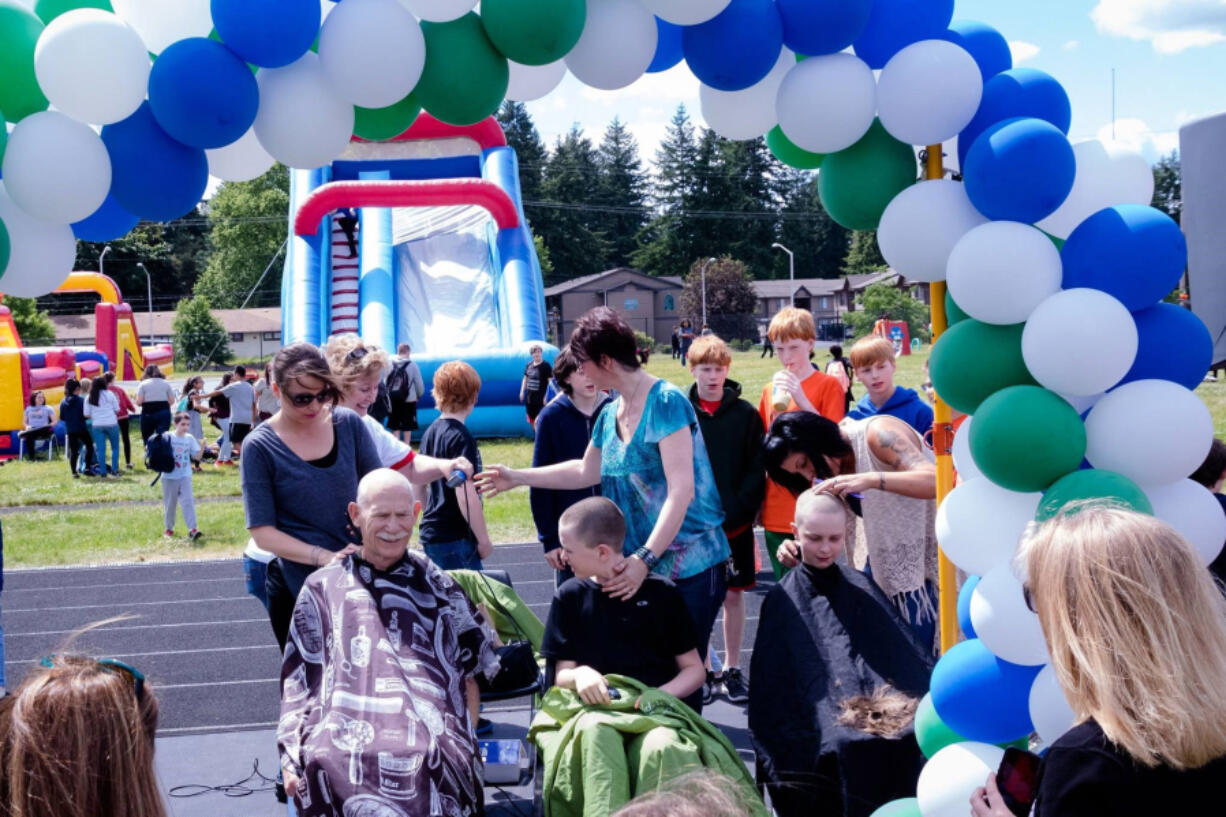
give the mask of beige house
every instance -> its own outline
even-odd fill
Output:
[[[229,345],[233,357],[245,359],[253,358],[270,359],[281,347],[281,308],[213,309],[212,313],[229,333]],[[77,315],[52,315],[51,320],[55,328],[55,344],[65,346],[85,346],[94,344],[94,318],[92,313]],[[173,329],[174,311],[145,312],[134,309],[134,321],[143,343],[173,342]]]

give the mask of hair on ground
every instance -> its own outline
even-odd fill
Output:
[[[890,738],[901,736],[913,723],[919,701],[915,698],[900,692],[885,684],[868,695],[859,695],[844,699],[840,704],[840,713],[836,721],[838,725],[876,736]]]
[[[731,778],[706,769],[696,769],[664,782],[660,789],[637,797],[611,815],[611,817],[747,817],[754,812],[751,807],[751,793],[744,790]]]

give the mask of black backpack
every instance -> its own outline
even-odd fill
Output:
[[[158,476],[154,478],[151,486],[156,484],[163,474],[175,471],[175,462],[173,448],[169,438],[169,432],[165,432],[150,436],[146,443],[145,454],[145,465],[147,469],[157,472]]]
[[[411,382],[407,371],[410,361],[402,361],[395,364],[387,378],[387,393],[391,400],[398,404],[406,402],[408,398],[411,386]]]

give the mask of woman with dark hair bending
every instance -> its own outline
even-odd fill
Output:
[[[935,533],[935,464],[916,431],[902,421],[884,414],[864,420],[847,419],[838,424],[810,412],[789,412],[779,415],[772,424],[765,445],[765,462],[771,478],[797,495],[808,489],[860,502],[862,519],[851,556],[854,566],[867,571],[913,627],[922,643],[935,646],[937,627],[937,549]],[[788,568],[799,562],[799,548],[789,539],[779,546],[777,557]]]
[[[497,465],[477,476],[478,489],[488,497],[521,485],[557,490],[575,490],[600,483],[603,494],[619,506],[627,520],[624,552],[628,557],[619,575],[603,588],[615,598],[627,599],[635,595],[647,575],[654,571],[672,580],[681,591],[696,628],[704,658],[712,627],[725,595],[724,562],[729,558],[729,547],[722,529],[724,513],[694,409],[683,390],[640,369],[633,329],[611,308],[599,307],[584,314],[578,321],[568,346],[581,371],[601,389],[615,389],[620,396],[599,415],[583,458],[537,468],[513,469]]]
[[[348,529],[347,507],[356,493],[360,478],[381,465],[376,449],[357,413],[335,405],[340,395],[327,362],[318,348],[304,342],[282,348],[273,360],[273,384],[282,408],[247,436],[240,464],[247,528],[258,546],[278,557],[269,565],[266,580],[270,619],[280,647],[284,649],[294,602],[307,576],[353,542]]]

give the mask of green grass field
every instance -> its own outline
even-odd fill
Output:
[[[64,458],[51,462],[11,462],[0,469],[0,520],[4,527],[6,565],[13,567],[106,563],[231,556],[239,554],[246,541],[238,469],[208,466],[193,479],[195,497],[219,499],[196,504],[204,538],[195,544],[187,543],[180,516],[178,538],[169,541],[162,536],[161,488],[148,485],[154,475],[143,469],[143,451],[134,427],[134,469],[118,479],[72,479]],[[496,543],[529,542],[536,537],[525,488],[495,498],[485,505],[490,534]],[[778,368],[777,359],[762,359],[756,351],[735,353],[730,376],[742,384],[744,398],[756,405],[761,390]],[[520,467],[530,464],[533,444],[527,440],[488,440],[480,443],[484,462]],[[1218,436],[1226,436],[1226,382],[1204,384],[1196,391],[1210,408]],[[687,390],[693,382],[689,372],[665,354],[653,355],[647,370]],[[927,347],[918,354],[900,358],[896,383],[916,389],[923,380],[922,365],[928,354]],[[816,361],[823,366],[829,359],[825,349],[819,349]],[[79,504],[97,505],[86,509],[70,508]],[[207,428],[211,440],[217,430]]]

